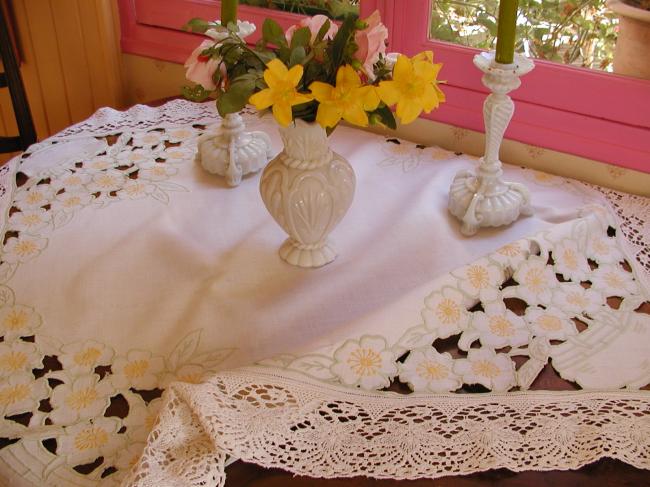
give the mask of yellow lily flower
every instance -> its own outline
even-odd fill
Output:
[[[404,125],[416,119],[422,111],[428,113],[433,109],[438,107],[440,103],[445,101],[445,96],[438,86],[437,76],[442,64],[433,64],[433,52],[425,51],[410,59],[406,56],[399,56],[393,70],[393,79],[389,81],[383,81],[379,83],[378,91],[382,101],[388,105],[397,104],[396,114]]]
[[[293,119],[292,112],[292,106],[302,104],[310,101],[314,98],[310,95],[297,92],[296,87],[302,78],[303,72],[303,65],[297,65],[289,69],[278,59],[273,59],[267,64],[267,68],[264,72],[263,76],[268,88],[262,90],[254,94],[249,98],[249,102],[255,106],[257,110],[262,110],[272,106],[273,115],[280,125],[284,126],[288,126]]]
[[[350,65],[340,66],[337,72],[335,87],[324,82],[314,81],[309,87],[314,97],[319,103],[316,120],[323,128],[334,127],[338,124],[341,118],[355,125],[362,126],[368,126],[368,116],[366,112],[376,109],[380,101],[374,86],[363,86],[358,74]]]

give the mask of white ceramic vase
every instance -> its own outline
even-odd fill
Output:
[[[278,128],[285,148],[264,169],[260,182],[260,192],[266,207],[276,221],[289,236],[279,249],[280,257],[290,264],[301,267],[320,267],[333,261],[337,255],[327,236],[341,220],[352,203],[356,181],[353,170],[348,161],[330,149],[326,132],[320,125],[297,119],[294,124]]]

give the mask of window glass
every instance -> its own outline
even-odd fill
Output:
[[[241,4],[284,11],[294,13],[306,15],[315,15],[320,14],[325,15],[333,19],[341,19],[350,13],[358,16],[359,12],[359,0],[240,0]]]
[[[604,5],[606,0],[520,0],[517,27],[518,44],[515,50],[530,57],[612,72],[612,61],[618,26],[618,17]],[[454,0],[432,0],[431,5],[430,38],[483,49],[495,49],[499,0],[476,1]]]

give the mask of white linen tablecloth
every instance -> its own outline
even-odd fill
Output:
[[[0,361],[1,436],[11,443],[0,451],[0,477],[14,485],[99,485],[126,482],[131,485],[199,485],[223,482],[226,457],[232,456],[317,476],[352,475],[405,478],[463,473],[501,466],[517,469],[573,468],[603,456],[615,456],[644,469],[650,457],[650,393],[638,389],[650,383],[650,325],[648,315],[637,311],[650,297],[647,284],[647,201],[529,170],[505,166],[505,178],[530,186],[535,214],[505,228],[484,230],[471,239],[461,237],[458,223],[446,210],[448,187],[456,171],[474,166],[475,158],[342,127],[331,136],[331,147],[352,162],[358,186],[350,211],[332,235],[340,256],[334,263],[317,270],[294,269],[276,255],[285,235],[265,211],[258,193],[259,174],[247,177],[233,189],[192,162],[198,136],[218,119],[211,105],[174,101],[157,110],[141,106],[124,113],[104,109],[88,121],[38,145],[2,170],[4,244],[0,266]],[[563,377],[587,390],[570,394],[525,392],[549,359]],[[282,147],[271,120],[245,115],[249,128],[267,130],[277,151]],[[401,397],[381,390],[399,380],[417,393]],[[449,394],[476,382],[494,392],[483,395]],[[626,218],[626,199],[645,209],[636,223]],[[519,454],[518,428],[528,428],[528,454]],[[526,303],[525,312],[514,314],[504,306],[513,298]],[[455,335],[459,342],[449,354],[437,343]],[[445,419],[461,413],[466,421],[444,428]],[[141,458],[155,416],[164,410]],[[603,194],[620,209],[616,217]],[[549,451],[565,441],[567,452]],[[558,433],[557,443],[547,438],[552,428]],[[517,354],[529,360],[514,366]]]

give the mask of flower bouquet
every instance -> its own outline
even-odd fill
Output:
[[[269,211],[290,237],[280,249],[281,258],[292,264],[305,267],[317,267],[333,261],[336,255],[326,236],[339,222],[351,204],[355,186],[355,177],[349,162],[329,149],[327,136],[343,121],[363,127],[376,123],[395,129],[397,116],[401,123],[413,122],[421,113],[436,109],[445,98],[436,78],[442,65],[434,63],[431,50],[410,57],[386,53],[387,29],[381,22],[379,13],[375,12],[363,21],[348,15],[340,25],[321,15],[306,18],[285,31],[273,20],[266,19],[262,27],[262,37],[254,47],[243,40],[255,30],[255,26],[247,22],[229,22],[227,26],[194,18],[187,25],[188,29],[208,36],[194,51],[186,63],[187,78],[198,84],[184,89],[185,96],[198,102],[214,96],[219,114],[226,119],[250,104],[260,111],[270,110],[279,126],[285,149],[265,168],[260,185],[262,197]]]

